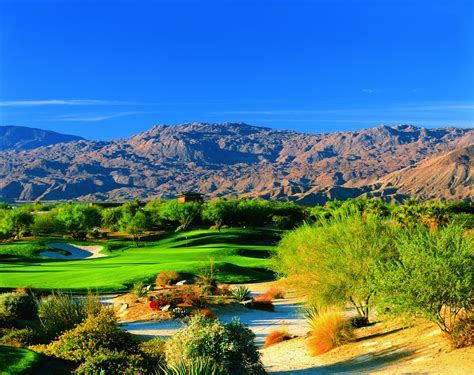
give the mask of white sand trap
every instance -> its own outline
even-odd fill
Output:
[[[103,248],[103,246],[99,246],[75,245],[67,243],[48,243],[47,246],[54,249],[64,250],[70,253],[70,255],[64,255],[58,252],[52,251],[41,252],[39,256],[43,256],[58,259],[76,260],[85,259],[90,259],[95,258],[106,257],[107,255],[99,253]]]

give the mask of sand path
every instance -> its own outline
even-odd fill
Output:
[[[231,321],[234,317],[238,317],[240,321],[250,328],[256,334],[256,344],[262,345],[266,337],[273,330],[283,327],[287,329],[290,334],[297,336],[305,335],[309,328],[306,322],[300,315],[300,309],[301,305],[299,300],[291,297],[273,301],[275,307],[275,311],[271,312],[249,309],[240,306],[232,308],[213,308],[213,310],[222,322],[227,323]],[[182,327],[181,323],[174,321],[138,321],[122,323],[122,327],[131,333],[147,337],[156,336],[156,335],[169,337],[178,329]],[[253,295],[256,296],[264,290],[268,289],[267,283],[245,285],[251,290]]]
[[[78,245],[66,243],[48,243],[47,246],[54,249],[64,250],[70,253],[70,255],[65,255],[55,251],[48,251],[42,252],[38,255],[57,259],[75,260],[88,259],[105,257],[108,256],[99,252],[105,247],[96,245],[94,246]]]

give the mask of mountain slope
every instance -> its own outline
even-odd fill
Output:
[[[296,200],[310,204],[332,198],[353,196],[366,192],[366,186],[376,183],[383,176],[414,164],[428,157],[474,144],[474,130],[453,128],[425,129],[407,125],[392,127],[382,126],[359,131],[319,134],[308,134],[257,127],[239,123],[212,124],[208,123],[193,123],[176,126],[160,125],[130,138],[107,142],[79,141],[52,145],[31,150],[13,150],[0,152],[0,193],[7,200],[70,199],[93,200],[102,199],[121,200],[136,197],[148,199],[154,196],[170,197],[184,190],[197,190],[209,196],[235,195],[258,196],[267,198]]]
[[[439,156],[432,157],[417,164],[392,173],[381,178],[378,184],[373,187],[375,191],[371,194],[375,196],[382,195],[388,197],[400,198],[409,196],[424,199],[444,198],[459,199],[474,198],[474,145],[471,145]]]
[[[5,150],[9,149],[16,150],[21,150],[32,149],[53,144],[75,141],[84,139],[78,136],[62,134],[56,132],[20,126],[0,126],[0,150]]]

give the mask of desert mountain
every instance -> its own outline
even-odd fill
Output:
[[[5,150],[9,149],[16,150],[21,150],[32,149],[43,146],[60,143],[82,140],[80,139],[84,139],[78,136],[62,134],[56,132],[20,126],[0,126],[0,150]]]
[[[0,194],[4,200],[49,200],[68,199],[91,200],[122,200],[136,197],[147,199],[157,196],[169,197],[186,190],[200,191],[208,196],[239,195],[277,199],[288,199],[311,204],[334,198],[357,196],[370,190],[369,186],[380,188],[379,179],[391,173],[414,165],[427,158],[474,144],[474,129],[443,128],[427,129],[406,125],[390,127],[384,126],[357,131],[320,134],[307,134],[252,126],[240,123],[193,123],[176,126],[160,125],[130,138],[104,142],[82,140],[26,150],[0,151]],[[445,197],[451,197],[448,190]]]
[[[421,199],[432,199],[442,197],[448,197],[454,199],[462,199],[474,197],[474,144],[439,156],[432,157],[413,166],[407,167],[382,177],[376,185],[372,187],[373,191],[371,195],[381,195],[387,197],[393,197],[399,200],[408,197],[417,197]]]

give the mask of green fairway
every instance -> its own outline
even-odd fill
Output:
[[[197,230],[181,233],[167,233],[145,241],[137,248],[127,241],[89,242],[75,242],[84,244],[103,245],[107,257],[84,260],[62,260],[39,257],[37,253],[50,249],[44,246],[49,242],[74,242],[60,239],[44,239],[18,242],[0,245],[0,288],[30,287],[48,289],[63,289],[83,292],[89,289],[103,293],[125,291],[133,281],[140,280],[154,281],[154,276],[162,271],[173,270],[178,272],[196,274],[213,258],[218,271],[217,277],[220,282],[243,282],[267,279],[272,275],[267,269],[268,261],[266,257],[273,249],[273,245],[279,238],[280,232],[273,230],[227,229],[220,232],[208,230]]]
[[[0,374],[19,374],[24,373],[28,371],[37,366],[43,356],[40,354],[25,349],[1,345],[0,346]]]

